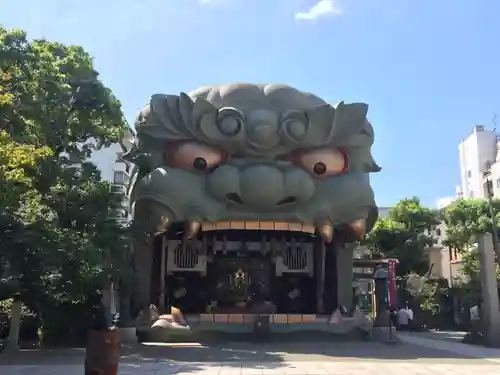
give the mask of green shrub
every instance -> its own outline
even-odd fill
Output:
[[[66,303],[60,303],[44,310],[41,321],[41,330],[44,344],[59,346],[60,345],[75,345],[84,344],[86,339],[86,334],[90,318],[90,315],[87,306],[83,303]]]
[[[19,341],[32,341],[38,339],[39,320],[36,314],[23,304],[21,310],[21,321],[19,335]],[[4,339],[8,337],[10,328],[11,313],[12,309],[13,299],[11,298],[0,301],[0,338]]]

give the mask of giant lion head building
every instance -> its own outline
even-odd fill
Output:
[[[201,317],[239,314],[251,316],[265,311],[276,316],[308,315],[329,316],[341,305],[352,305],[352,244],[361,240],[377,219],[377,208],[368,175],[381,170],[372,158],[371,149],[374,139],[373,129],[367,118],[368,105],[363,103],[329,103],[317,96],[285,85],[237,83],[202,87],[188,94],[171,95],[155,94],[137,116],[136,125],[137,136],[132,149],[125,157],[136,166],[130,189],[135,233],[139,237],[134,256],[136,287],[133,302],[136,314],[152,303],[163,308],[174,305],[187,316]]]

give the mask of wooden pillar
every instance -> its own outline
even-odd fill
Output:
[[[140,311],[147,311],[150,304],[151,292],[151,283],[153,259],[153,254],[154,238],[152,237],[145,240],[135,242],[133,260],[135,268],[135,297]]]
[[[320,239],[315,247],[315,261],[316,291],[316,303],[317,301],[316,309],[317,313],[324,314],[325,280],[325,270],[326,252],[325,245],[324,241]]]
[[[349,244],[339,243],[336,247],[337,286],[337,305],[343,305],[348,311],[352,308],[353,300],[353,253],[355,244]]]
[[[166,236],[163,236],[161,243],[161,254],[160,277],[160,286],[159,305],[159,309],[160,313],[165,313],[166,299],[166,255],[168,242]]]

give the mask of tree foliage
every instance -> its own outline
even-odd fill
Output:
[[[493,233],[493,223],[488,200],[470,199],[459,199],[445,209],[443,217],[446,225],[446,237],[445,244],[451,248],[460,252],[462,260],[461,265],[461,272],[467,282],[462,284],[469,284],[468,289],[478,291],[480,282],[479,273],[479,253],[476,245],[478,237],[486,233]],[[493,200],[491,203],[493,209],[493,213],[496,229],[500,224],[500,200]],[[497,277],[500,281],[500,273],[497,267]]]
[[[471,199],[459,199],[445,209],[443,218],[447,228],[446,233],[447,236],[446,243],[447,244],[459,250],[465,250],[477,241],[477,236],[486,233],[492,233],[492,221],[487,200]],[[492,204],[495,215],[495,222],[497,229],[500,224],[500,200],[493,200]]]
[[[21,292],[24,300],[38,310],[45,306],[61,303],[80,303],[85,294],[99,286],[106,272],[112,269],[113,257],[118,257],[127,244],[126,238],[127,230],[118,219],[122,196],[113,191],[109,183],[102,180],[99,170],[89,161],[93,152],[118,142],[126,129],[120,103],[100,80],[93,66],[92,58],[79,46],[69,46],[45,40],[29,40],[23,31],[6,29],[0,26],[0,241],[2,248],[0,263],[1,291],[5,297],[15,291]]]
[[[466,276],[467,280],[472,281],[478,284],[480,283],[480,275],[479,254],[476,248],[471,250],[463,253],[462,256],[462,273]],[[500,269],[497,267],[497,279],[500,280]]]
[[[28,144],[22,144],[14,141],[6,131],[0,129],[0,211],[15,210],[19,209],[23,202],[36,197],[31,193],[33,186],[33,177],[27,173],[27,169],[33,170],[39,161],[43,160],[52,155],[51,149],[44,147],[38,147]]]
[[[19,30],[7,30],[0,27],[0,61],[2,100],[0,110],[2,121],[2,128],[7,130],[13,137],[35,145],[45,145],[52,149],[57,157],[63,152],[67,152],[72,161],[88,157],[95,146],[108,146],[118,140],[124,129],[120,104],[108,89],[98,79],[98,73],[94,70],[91,57],[79,46],[69,46],[43,40],[28,41],[26,34]]]
[[[400,200],[389,212],[388,217],[379,218],[373,229],[367,236],[364,243],[371,251],[371,257],[397,258],[399,261],[396,271],[398,276],[404,276],[412,272],[422,275],[428,271],[429,266],[427,253],[425,249],[434,244],[435,240],[433,236],[433,231],[440,222],[439,213],[435,210],[422,206],[419,199],[416,197]]]

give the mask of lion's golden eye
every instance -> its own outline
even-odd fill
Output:
[[[291,157],[293,164],[305,170],[316,177],[321,178],[326,178],[338,175],[346,172],[349,168],[349,161],[347,153],[343,150],[339,149],[324,148],[320,149],[295,151]]]
[[[182,169],[190,172],[201,173],[209,171],[223,162],[227,159],[227,153],[224,151],[214,147],[196,142],[187,141],[179,143],[167,145],[166,157],[166,161],[168,165],[174,168]]]

